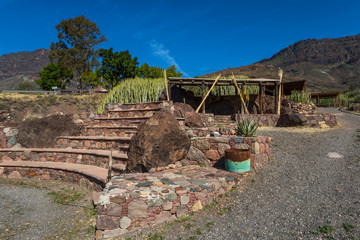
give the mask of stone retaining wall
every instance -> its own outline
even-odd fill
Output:
[[[251,167],[256,170],[264,163],[268,161],[273,155],[271,145],[271,138],[266,136],[248,137],[230,137],[199,137],[191,139],[191,146],[187,157],[192,164],[205,164],[204,159],[206,159],[213,166],[219,167],[223,167],[224,158],[226,149],[234,148],[241,149],[249,149],[251,152],[250,159],[251,157]]]
[[[89,149],[102,150],[113,149],[119,151],[123,153],[127,153],[128,145],[130,141],[126,140],[100,140],[102,139],[97,140],[93,140],[81,139],[77,140],[62,138],[61,138],[56,141],[56,144],[57,148],[64,148],[85,149]]]
[[[52,152],[40,152],[22,151],[17,152],[0,152],[0,160],[9,161],[9,160],[20,161],[39,161],[43,162],[47,161],[54,162],[59,162],[72,163],[88,165],[96,166],[104,168],[108,168],[109,159],[108,157],[89,154],[66,153]],[[114,164],[125,164],[126,162],[113,158]]]
[[[187,216],[190,212],[194,212],[203,209],[203,207],[210,203],[219,195],[231,190],[233,186],[239,183],[244,175],[236,174],[213,168],[204,168],[197,166],[187,166],[181,168],[169,170],[163,172],[127,174],[113,177],[104,190],[99,198],[98,213],[96,225],[97,231],[97,239],[108,238],[114,237],[135,229],[147,227],[181,218]]]
[[[0,148],[6,148],[21,147],[21,146],[18,142],[17,138],[18,134],[18,129],[13,127],[10,127],[0,126]]]
[[[101,191],[103,188],[103,184],[97,181],[96,179],[90,178],[81,174],[62,170],[49,169],[41,168],[35,168],[13,167],[0,167],[0,178],[19,179],[27,179],[29,178],[37,180],[59,180],[71,183],[79,184],[81,186],[86,187],[91,190],[97,191]]]

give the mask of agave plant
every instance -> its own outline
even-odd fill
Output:
[[[237,121],[236,134],[239,135],[247,137],[252,137],[256,135],[256,133],[258,126],[254,120],[252,120],[245,118],[239,118]]]

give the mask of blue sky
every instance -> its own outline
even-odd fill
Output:
[[[0,0],[0,55],[20,51],[31,51],[41,48],[49,48],[51,43],[57,41],[57,32],[55,27],[61,20],[83,15],[96,23],[108,41],[99,46],[103,48],[113,47],[115,51],[129,50],[132,56],[137,56],[140,64],[146,62],[150,65],[166,68],[174,64],[188,76],[200,75],[231,67],[237,67],[250,64],[271,56],[280,50],[300,40],[312,38],[334,38],[360,34],[360,1],[354,0],[333,1],[311,0],[295,1],[291,0],[283,1],[269,0],[247,1],[218,1],[206,0],[157,1],[67,0],[62,1],[12,0]]]

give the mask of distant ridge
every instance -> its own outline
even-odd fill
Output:
[[[256,63],[246,66],[226,69],[205,75],[206,77],[220,74],[225,75],[230,75],[233,73],[239,75],[245,75],[254,78],[259,77],[274,78],[278,78],[277,73],[278,66],[284,70],[284,81],[307,80],[307,87],[312,91],[340,91],[347,90],[350,85],[360,86],[360,34],[357,35],[339,38],[327,38],[319,40],[315,39],[302,40],[281,50],[270,58],[264,59]]]
[[[38,72],[42,70],[50,61],[48,58],[50,51],[49,49],[38,49],[31,52],[21,52],[5,54],[0,57],[0,90],[8,89],[7,90],[13,89],[21,82],[26,80],[33,81],[36,79],[39,79]]]

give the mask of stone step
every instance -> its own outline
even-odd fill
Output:
[[[5,161],[10,160],[14,160],[18,161],[23,160],[45,162],[43,161],[56,162],[61,162],[82,164],[95,166],[107,168],[109,163],[109,156],[111,152],[107,150],[80,149],[53,148],[2,148],[0,151],[0,160]],[[128,158],[127,155],[118,151],[112,151],[113,164],[126,164]]]
[[[113,110],[132,110],[137,109],[156,108],[161,108],[169,105],[169,102],[165,101],[156,101],[158,102],[139,103],[122,103],[124,104],[116,103],[110,103],[106,104],[106,108],[108,111]]]
[[[109,110],[107,114],[109,118],[110,117],[150,117],[154,115],[154,113],[162,109],[161,107],[157,107],[159,108],[154,108],[136,109],[119,109]]]
[[[88,127],[83,130],[81,135],[88,136],[104,136],[108,137],[112,136],[116,137],[132,137],[137,131],[136,132],[137,127],[126,128],[120,127],[115,127],[117,126],[111,127],[104,127],[100,126],[98,127]]]
[[[43,168],[50,169],[61,170],[78,173],[95,179],[103,184],[105,184],[107,180],[108,173],[108,169],[95,166],[80,164],[69,163],[55,162],[48,162],[28,161],[0,161],[0,167],[10,167],[33,168]]]
[[[102,136],[61,136],[57,138],[56,144],[59,148],[88,149],[96,149],[101,150],[101,149],[105,150],[105,149],[109,150],[113,149],[118,151],[123,154],[127,153],[129,147],[129,143],[132,137],[128,137],[108,136],[110,137]]]
[[[117,126],[137,126],[146,121],[149,117],[102,117],[104,116],[96,118],[95,118],[90,126],[95,126],[93,125],[102,126],[110,126],[108,125]],[[184,126],[185,120],[185,118],[176,118],[180,126]]]

